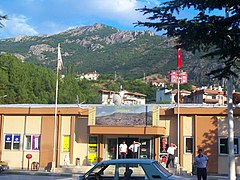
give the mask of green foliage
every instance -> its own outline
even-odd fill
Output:
[[[218,78],[227,78],[231,75],[237,76],[240,65],[240,44],[239,21],[240,15],[239,11],[240,1],[228,1],[224,0],[220,1],[210,1],[176,0],[170,0],[172,1],[167,1],[159,5],[159,7],[149,8],[145,7],[138,10],[148,15],[149,22],[138,22],[137,25],[156,29],[158,31],[165,30],[165,35],[172,37],[178,37],[178,41],[185,50],[194,52],[197,51],[202,51],[206,53],[203,57],[218,57],[219,62],[223,62],[224,67],[219,67],[215,70],[210,71],[211,74]],[[180,18],[183,16],[176,16],[181,12],[189,9],[193,7],[198,14],[192,18],[190,17]],[[223,15],[212,15],[214,11],[221,11]],[[225,17],[224,9],[227,13],[227,17]]]
[[[30,64],[22,62],[14,56],[6,54],[7,55],[0,55],[0,73],[1,77],[0,82],[0,104],[6,103],[10,104],[17,103],[55,104],[55,100],[56,74],[51,69]],[[141,93],[147,95],[146,99],[146,103],[151,103],[155,99],[156,87],[154,87],[140,79],[132,80],[126,80],[120,79],[114,80],[114,76],[110,74],[101,74],[99,80],[95,81],[89,81],[85,79],[81,80],[81,81],[76,79],[75,65],[70,64],[66,67],[65,65],[66,73],[64,78],[59,77],[58,104],[76,104],[78,99],[78,103],[93,104],[101,104],[101,98],[99,95],[99,90],[103,89],[115,91],[119,91],[121,86],[127,91]],[[191,86],[190,84],[181,85],[181,89],[189,90]],[[7,97],[3,96],[7,94]]]
[[[168,101],[158,101],[157,104],[170,104],[172,102]]]
[[[8,104],[15,103],[53,103],[54,98],[51,97],[54,95],[54,91],[55,87],[53,86],[54,80],[54,75],[51,69],[37,67],[31,64],[27,64],[23,63],[15,57],[10,55],[0,55],[0,67],[1,79],[0,83],[1,89],[1,96],[7,95],[7,97],[3,99],[1,97],[1,103],[10,103]]]

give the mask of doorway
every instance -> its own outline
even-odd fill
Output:
[[[118,159],[120,158],[119,153],[119,145],[124,141],[125,141],[128,147],[134,142],[132,141],[136,141],[141,143],[138,153],[138,158],[147,158],[151,159],[154,158],[154,143],[152,139],[148,138],[144,137],[146,138],[128,137],[109,137],[108,139],[107,137],[106,148],[105,159]],[[131,150],[129,150],[127,155],[126,158],[132,158],[132,154]]]
[[[128,148],[129,148],[129,147],[133,142],[134,141],[135,141],[139,142],[139,138],[135,138],[121,137],[122,138],[118,138],[118,147],[124,140],[125,142],[126,143]],[[128,150],[128,154],[127,154],[126,158],[132,158],[132,154],[131,150]],[[120,157],[118,152],[118,154],[118,160]]]

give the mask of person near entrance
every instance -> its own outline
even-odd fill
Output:
[[[168,155],[168,159],[166,164],[166,168],[168,168],[171,161],[174,168],[174,161],[175,159],[174,152],[177,148],[177,147],[173,142],[172,144],[171,142],[170,147],[168,147],[167,151]]]
[[[194,165],[198,166],[197,167],[197,176],[198,180],[202,180],[200,179],[203,178],[203,180],[206,180],[207,178],[207,166],[208,158],[207,156],[203,154],[203,150],[201,149],[199,149],[198,152],[198,156],[195,157],[194,161]]]
[[[133,144],[131,144],[129,148],[132,152],[132,158],[138,158],[138,150],[141,144],[140,142],[134,141],[133,140]]]
[[[124,141],[120,144],[119,149],[119,154],[121,159],[126,159],[126,156],[128,152],[128,147],[125,141]]]

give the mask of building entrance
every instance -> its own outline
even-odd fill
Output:
[[[140,147],[138,151],[138,158],[147,158],[151,159],[154,158],[154,144],[152,139],[148,138],[143,138],[145,137],[139,138],[131,137],[123,137],[115,138],[109,137],[111,138],[107,138],[106,149],[105,159],[118,159],[120,158],[119,153],[119,146],[124,140],[128,147],[135,141],[139,142],[141,143]],[[132,158],[132,154],[131,150],[128,150],[128,154],[127,154],[126,158]]]
[[[118,148],[120,144],[124,141],[125,141],[125,144],[126,142],[128,148],[130,147],[130,145],[134,142],[132,141],[136,141],[139,142],[139,138],[118,138]],[[127,158],[132,158],[132,154],[131,150],[128,149],[128,152],[126,159]],[[118,158],[120,158],[119,153],[118,154]],[[139,153],[138,156],[139,158]]]

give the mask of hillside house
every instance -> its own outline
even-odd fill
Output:
[[[115,104],[119,105],[124,104],[145,104],[146,99],[146,95],[144,94],[139,93],[135,92],[131,92],[124,90],[118,91],[120,92],[108,90],[100,90],[99,92],[102,100],[102,104],[110,104],[114,105]]]
[[[186,103],[203,104],[216,104],[221,105],[226,104],[227,99],[226,94],[222,89],[221,87],[215,88],[213,88],[209,87],[211,88],[206,88],[198,89],[192,92],[190,95],[183,97],[183,102]]]
[[[81,80],[86,79],[91,81],[92,80],[97,80],[100,74],[95,71],[94,72],[82,73],[77,75],[77,79]]]
[[[177,89],[173,90],[170,90],[166,88],[160,88],[162,89],[158,89],[156,92],[156,103],[161,102],[168,102],[171,104],[177,103],[175,101],[176,98],[175,97],[177,94]],[[191,92],[185,90],[181,90],[180,92],[181,96],[187,96],[191,94]]]
[[[151,85],[154,86],[159,87],[163,87],[161,88],[165,87],[165,80],[164,80],[158,79],[160,80],[150,80]]]

